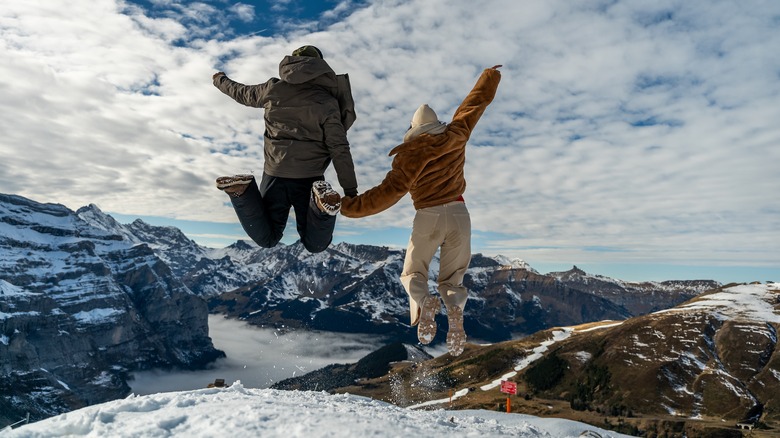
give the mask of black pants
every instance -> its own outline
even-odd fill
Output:
[[[231,201],[242,226],[250,238],[262,247],[268,248],[276,246],[282,238],[291,206],[294,210],[297,224],[297,229],[301,242],[309,252],[316,253],[324,251],[331,243],[336,221],[336,217],[320,211],[311,199],[312,182],[325,179],[321,177],[294,179],[269,176],[264,173],[259,188],[255,180],[239,198],[231,197]]]

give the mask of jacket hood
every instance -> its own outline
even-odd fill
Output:
[[[284,57],[279,66],[279,73],[282,80],[291,84],[299,84],[314,81],[321,85],[334,87],[337,85],[335,73],[329,65],[322,59],[304,56],[293,56],[289,55]]]

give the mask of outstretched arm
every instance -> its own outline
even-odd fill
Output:
[[[256,85],[245,85],[232,80],[223,72],[217,72],[212,77],[214,86],[222,92],[232,98],[239,103],[247,106],[259,108],[263,106],[263,96],[265,87],[267,83]]]
[[[495,95],[501,78],[501,74],[498,70],[502,65],[497,65],[484,70],[472,90],[463,101],[456,111],[450,124],[450,130],[455,132],[467,139],[487,107],[492,101]]]
[[[424,162],[411,166],[407,163],[403,166],[398,165],[400,159],[397,155],[393,161],[392,169],[380,184],[356,197],[344,197],[342,201],[341,212],[344,216],[355,218],[369,216],[384,211],[398,202],[409,190],[413,181],[415,181],[425,164]]]

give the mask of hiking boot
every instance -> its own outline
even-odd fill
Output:
[[[340,210],[341,204],[341,197],[332,187],[327,181],[315,181],[312,186],[312,197],[314,200],[316,205],[321,212],[326,213],[333,216],[337,215]]]
[[[449,328],[446,340],[446,343],[448,350],[452,356],[459,356],[464,350],[466,342],[466,335],[463,326],[463,310],[459,306],[455,306],[447,309],[447,315]]]
[[[420,310],[418,325],[418,339],[420,343],[426,345],[431,343],[435,336],[437,329],[437,324],[435,320],[436,315],[440,309],[440,301],[436,296],[429,295],[424,298]]]
[[[254,175],[235,175],[233,176],[225,176],[217,178],[216,183],[216,187],[232,197],[240,197],[254,180]]]

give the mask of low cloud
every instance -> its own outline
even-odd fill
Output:
[[[245,387],[256,388],[268,388],[274,383],[289,378],[303,375],[335,363],[354,363],[384,345],[382,339],[374,336],[313,332],[301,330],[282,331],[271,328],[259,328],[240,321],[225,318],[219,315],[209,315],[209,331],[215,347],[226,352],[227,358],[218,360],[211,369],[198,371],[179,371],[169,372],[158,370],[135,373],[130,385],[135,393],[141,395],[161,392],[200,389],[220,378],[225,380],[228,385],[240,380]]]

